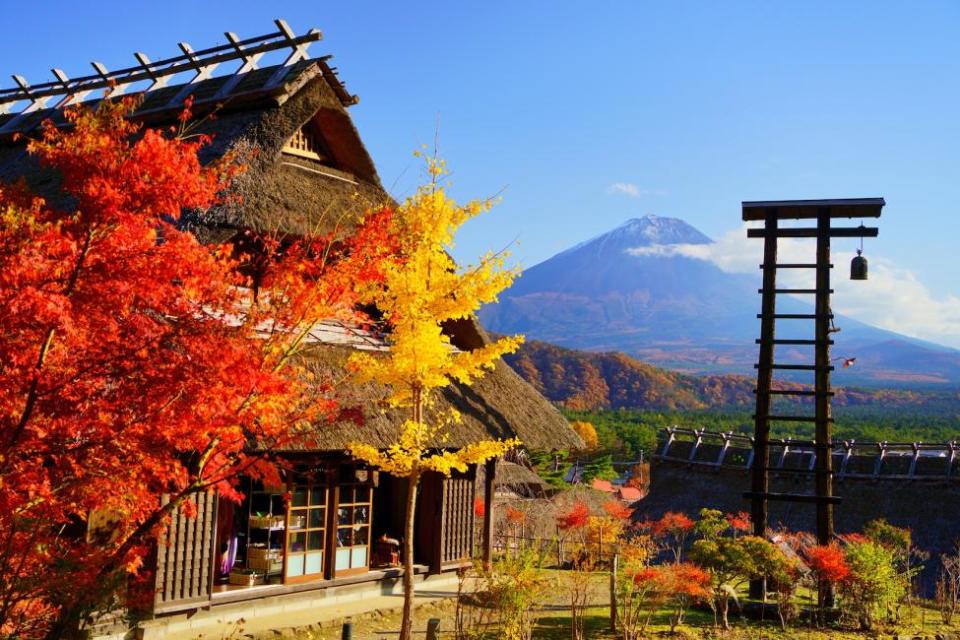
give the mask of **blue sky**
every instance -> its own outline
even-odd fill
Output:
[[[72,75],[86,74],[93,58],[113,68],[131,64],[138,49],[154,59],[177,53],[176,41],[187,40],[197,48],[223,42],[224,29],[247,37],[271,30],[273,17],[284,17],[298,32],[316,26],[325,39],[311,48],[313,55],[332,53],[346,83],[362,100],[352,111],[386,186],[399,196],[411,192],[421,175],[411,151],[432,141],[439,122],[441,152],[453,170],[453,191],[462,198],[503,193],[503,204],[467,227],[455,253],[464,260],[518,240],[514,253],[528,267],[574,243],[647,213],[681,217],[714,238],[737,238],[741,199],[884,196],[887,200],[879,239],[867,242],[866,254],[877,261],[881,281],[850,295],[848,307],[890,328],[960,346],[960,301],[957,205],[960,187],[960,2],[807,1],[803,2],[645,2],[323,3],[319,2],[7,3],[0,49],[0,72],[46,81],[53,65]],[[890,292],[902,294],[898,310],[890,307]]]

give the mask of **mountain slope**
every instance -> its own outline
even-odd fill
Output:
[[[708,409],[748,409],[754,406],[754,378],[740,375],[718,375],[696,376],[665,370],[642,362],[621,353],[576,351],[537,341],[529,341],[516,353],[505,357],[508,363],[526,380],[552,402],[571,410],[624,409],[639,409],[663,411],[678,411]],[[960,411],[960,391],[916,391],[904,389],[858,389],[835,387],[834,405],[838,407],[871,405],[884,409],[941,408],[944,414]],[[778,382],[777,388],[799,388],[796,383]]]
[[[577,245],[525,271],[512,288],[503,294],[499,303],[480,310],[483,325],[498,333],[518,333],[564,346],[595,351],[619,351],[665,367],[692,373],[753,373],[756,351],[759,276],[726,273],[710,262],[689,255],[712,240],[680,219],[651,216],[632,220],[607,233]],[[843,331],[835,335],[834,355],[857,358],[856,367],[837,371],[837,383],[887,385],[931,385],[960,384],[960,353],[870,326],[850,318],[838,317],[836,321]],[[778,362],[812,362],[812,348],[781,349],[777,354]],[[780,297],[780,312],[807,313],[811,308],[799,299]],[[813,334],[810,324],[792,327],[781,321],[781,335]],[[684,251],[672,250],[682,244]]]

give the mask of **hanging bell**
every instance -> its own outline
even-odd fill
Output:
[[[861,255],[862,251],[857,249],[857,254],[851,261],[850,279],[856,281],[863,281],[868,280],[868,262],[866,258]]]

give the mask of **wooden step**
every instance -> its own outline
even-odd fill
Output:
[[[814,294],[818,293],[818,289],[789,288],[778,288],[772,290],[772,293],[777,294]],[[764,289],[758,289],[758,293],[764,294],[766,290]],[[827,293],[834,294],[834,289],[829,289]]]
[[[774,265],[775,269],[781,268],[788,269],[805,269],[809,268],[811,269],[819,267],[814,263],[779,263]],[[764,264],[759,265],[761,270],[766,268]],[[832,263],[828,265],[828,268],[833,268],[834,266]]]
[[[743,494],[746,499],[761,499],[777,501],[811,503],[816,504],[820,503],[835,504],[840,504],[843,498],[836,496],[819,496],[807,494],[799,494],[763,492],[754,492],[750,491]]]
[[[770,364],[772,365],[766,365],[769,369],[780,370],[816,371],[821,370],[833,371],[835,368],[832,364],[825,367],[819,367],[816,365],[792,364]],[[755,369],[765,368],[759,364],[754,364]]]
[[[779,238],[818,238],[820,231],[816,228],[784,228],[773,230],[768,230],[764,228],[754,228],[748,229],[748,238],[764,238],[772,235]],[[853,238],[878,237],[878,228],[874,227],[831,227],[826,235],[835,238]]]
[[[814,397],[822,394],[816,391],[810,390],[775,389],[772,389],[766,392],[770,395],[795,396]],[[822,395],[827,397],[831,397],[835,395],[834,392],[830,391],[823,394]],[[755,394],[759,392],[757,389],[753,389]]]
[[[794,422],[818,422],[817,418],[813,416],[797,416],[783,415],[770,414],[766,418],[773,421]],[[833,418],[827,418],[827,422],[834,422]],[[755,420],[758,417],[755,415],[751,417]]]
[[[831,314],[773,314],[773,319],[816,319],[820,318],[827,319],[833,319],[835,315]],[[762,314],[757,314],[757,319],[763,319],[764,315]]]

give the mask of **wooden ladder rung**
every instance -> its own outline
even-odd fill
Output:
[[[832,314],[792,314],[789,313],[785,314],[773,314],[773,319],[816,319],[820,318],[827,319],[833,319],[834,315]],[[764,315],[762,314],[757,314],[757,319],[763,319]]]
[[[774,269],[782,268],[791,269],[817,268],[819,265],[812,263],[779,263],[774,265]],[[761,264],[759,269],[766,269],[765,265]],[[832,263],[828,265],[828,268],[833,268],[834,266]]]
[[[761,369],[767,367],[776,370],[788,370],[811,371],[816,371],[820,370],[833,371],[835,368],[832,364],[825,367],[820,367],[816,365],[792,364],[772,364],[768,365],[754,364],[754,369]]]
[[[819,341],[815,339],[774,339],[768,342],[775,345],[813,345],[822,344],[833,345],[834,341],[829,339],[824,341]],[[765,342],[761,339],[756,339],[755,344],[764,344]]]
[[[818,289],[789,288],[778,288],[772,290],[772,293],[777,294],[814,294],[818,293]],[[763,294],[767,290],[763,289],[758,289],[758,293]],[[835,291],[831,289],[827,292],[831,294]]]
[[[821,393],[816,391],[810,390],[775,389],[772,389],[766,392],[770,395],[799,396],[812,397],[821,395],[823,396],[830,397],[834,396],[834,392],[830,391],[831,392]],[[754,389],[754,393],[759,393],[759,390]]]
[[[745,498],[792,502],[838,504],[842,502],[842,498],[837,496],[819,496],[807,494],[774,493],[768,492],[747,492],[743,494]]]
[[[767,420],[788,422],[818,422],[817,418],[813,416],[801,416],[781,415],[771,414],[765,417]],[[827,418],[827,422],[833,422],[833,418]],[[751,418],[756,419],[755,415]]]

